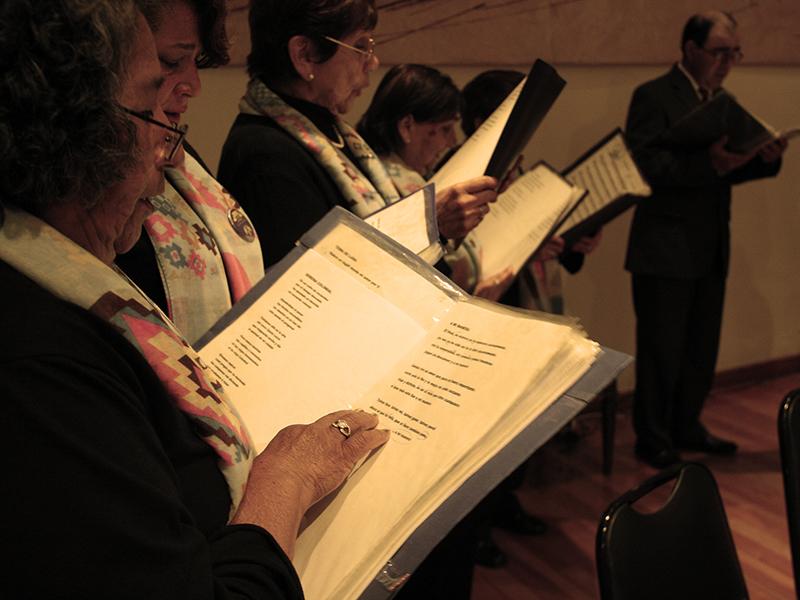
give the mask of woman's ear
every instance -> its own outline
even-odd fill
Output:
[[[315,52],[315,48],[312,41],[308,37],[301,35],[295,35],[290,38],[287,46],[290,59],[299,77],[306,81],[312,81],[314,78],[314,68],[317,64],[314,60]]]
[[[409,114],[401,118],[397,123],[397,128],[399,136],[403,143],[408,144],[411,142],[412,132],[415,122],[413,116]]]

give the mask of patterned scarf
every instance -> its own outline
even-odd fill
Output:
[[[172,324],[145,296],[120,274],[53,228],[24,211],[6,208],[4,225],[0,228],[0,258],[56,296],[84,308],[109,323],[142,353],[182,412],[189,418],[204,441],[212,447],[218,456],[220,468],[228,484],[232,502],[231,515],[235,511],[242,497],[254,455],[249,435],[233,407],[227,402],[220,384],[211,378],[194,351]]]
[[[167,188],[164,194],[151,199],[156,211],[145,221],[145,229],[155,249],[156,256],[167,299],[170,318],[190,343],[194,343],[264,275],[263,260],[254,228],[239,205],[193,157],[187,154],[181,165],[166,170]]]
[[[426,185],[428,183],[422,175],[410,167],[395,153],[380,157],[389,176],[403,198],[415,192]]]
[[[328,172],[347,201],[349,210],[358,216],[364,218],[400,198],[380,160],[353,128],[341,120],[337,121],[336,125],[348,147],[359,163],[357,168],[344,152],[334,146],[331,142],[307,117],[288,105],[278,96],[257,79],[252,79],[239,105],[240,111],[245,114],[266,116],[270,118],[312,153],[320,165]]]

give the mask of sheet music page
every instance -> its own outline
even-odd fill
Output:
[[[619,132],[564,176],[575,185],[588,190],[589,194],[558,230],[559,235],[581,222],[618,198],[625,195],[647,196],[651,194],[651,189],[642,177],[625,144],[623,134]]]
[[[436,185],[436,189],[441,190],[456,184],[482,175],[487,167],[509,117],[527,79],[525,77],[484,123],[476,130],[430,180]]]
[[[576,189],[544,163],[540,163],[518,179],[499,197],[481,223],[467,236],[465,243],[469,244],[479,258],[482,277],[490,277],[509,267],[516,273],[544,239],[568,206]]]
[[[432,189],[428,194],[423,188],[414,193],[365,218],[366,222],[416,254],[420,254],[437,241],[436,239],[431,239],[429,233],[430,229],[428,203],[434,202],[434,194]]]
[[[288,271],[233,323],[200,350],[200,356],[224,386],[251,433],[257,448],[261,450],[281,428],[289,424],[310,422],[329,412],[350,407],[355,399],[360,397],[436,324],[453,304],[453,300],[410,268],[384,252],[376,251],[375,246],[348,227],[340,226],[313,250],[307,250]]]
[[[524,426],[554,401],[590,365],[596,352],[595,344],[576,334],[573,328],[467,302],[458,302],[438,326],[370,392],[359,407],[381,415],[381,426],[392,430],[391,441],[349,479],[337,496],[299,537],[294,560],[308,598],[355,598],[386,560],[422,521],[499,447],[508,442],[508,433]],[[518,413],[513,407],[530,386],[533,381],[541,386],[527,400],[525,409]],[[495,435],[495,429],[507,414],[526,415],[524,421],[501,425],[502,435]],[[552,368],[569,355],[574,359],[562,370]],[[484,441],[483,449],[471,450],[479,439]],[[574,356],[564,349],[574,346],[578,350]]]

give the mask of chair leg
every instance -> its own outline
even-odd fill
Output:
[[[618,393],[616,379],[602,392],[602,413],[603,457],[602,468],[604,475],[610,475],[613,467],[615,428],[616,411],[618,399]]]

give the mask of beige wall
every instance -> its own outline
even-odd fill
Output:
[[[796,139],[786,155],[781,175],[776,179],[745,184],[735,188],[732,225],[732,260],[718,369],[722,370],[800,354],[800,278],[798,274],[800,250],[800,139]],[[630,95],[635,85],[660,73],[663,69],[636,67],[558,67],[568,85],[526,151],[526,165],[543,158],[558,169],[564,167],[612,128],[623,125]],[[605,228],[602,243],[579,274],[565,277],[568,311],[579,316],[592,337],[603,344],[627,352],[634,353],[634,321],[631,304],[629,275],[622,268],[630,218],[628,213]],[[237,111],[236,105],[247,81],[244,72],[230,68],[203,73],[204,94],[194,100],[186,121],[191,125],[189,138],[212,167],[216,168],[222,142]],[[728,79],[727,86],[746,106],[777,128],[800,127],[800,68],[740,67]],[[441,68],[461,86],[482,69],[470,67]],[[351,111],[351,123],[362,113],[371,96],[371,89],[362,96]],[[634,385],[631,368],[622,376],[621,387],[627,391]],[[373,87],[383,74],[383,68],[373,78]]]

